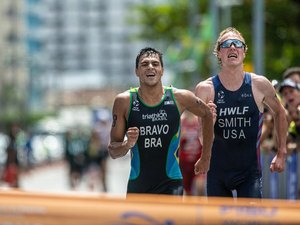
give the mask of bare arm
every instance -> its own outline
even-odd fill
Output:
[[[216,106],[213,102],[214,98],[214,90],[211,78],[210,78],[206,80],[202,82],[201,82],[196,86],[195,91],[195,95],[204,101],[210,108],[213,114],[213,120],[215,124],[216,118]],[[201,132],[199,132],[201,141],[203,140],[203,133]],[[199,122],[201,125],[201,117],[199,117]]]
[[[196,96],[191,92],[186,90],[184,91],[180,91],[181,94],[175,94],[176,99],[179,103],[181,107],[182,111],[187,110],[191,112],[197,116],[201,118],[203,138],[202,144],[203,148],[201,159],[196,163],[195,168],[195,174],[202,173],[206,173],[209,169],[210,162],[211,152],[213,137],[213,115],[209,106],[201,99]]]
[[[264,77],[260,76],[260,77],[254,79],[254,93],[256,93],[257,99],[262,101],[257,102],[265,105],[269,108],[274,120],[274,126],[277,142],[278,149],[276,155],[273,159],[271,163],[270,168],[271,172],[282,172],[285,168],[285,163],[287,151],[286,145],[287,139],[287,132],[288,126],[286,114],[285,110],[277,96],[275,90],[270,82]]]
[[[287,151],[286,147],[287,141],[287,133],[288,125],[285,111],[278,98],[274,95],[273,97],[269,96],[265,96],[264,102],[272,111],[273,116],[274,120],[274,125],[278,146],[278,150],[276,155],[272,161],[270,168],[271,172],[282,172],[285,168],[285,163]]]
[[[199,130],[202,132],[199,132],[201,141],[202,143],[206,138],[207,140],[207,136],[210,136],[208,150],[206,150],[206,154],[203,150],[203,154],[200,159],[196,162],[195,167],[195,174],[202,173],[206,173],[209,169],[211,153],[212,144],[214,137],[214,128],[213,128],[216,118],[216,106],[213,102],[214,96],[214,91],[211,79],[208,79],[208,80],[201,82],[196,86],[195,91],[195,95],[208,105],[212,114],[212,124],[204,124],[207,123],[206,119],[202,117],[198,117],[199,121],[199,124],[202,124],[202,129]],[[208,169],[205,171],[201,170],[201,166],[202,160],[207,161],[209,161]],[[208,134],[206,129],[209,129]],[[208,126],[209,128],[206,127]]]
[[[138,137],[139,131],[137,127],[129,128],[126,132],[126,116],[128,112],[130,101],[128,93],[122,93],[117,96],[114,102],[113,109],[112,108],[113,119],[110,136],[110,142],[108,146],[108,150],[110,155],[113,159],[121,157],[127,154],[130,148],[132,148],[136,142]],[[124,138],[127,133],[127,139]]]

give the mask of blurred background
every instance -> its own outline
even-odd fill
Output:
[[[300,1],[294,0],[109,0],[0,0],[0,133],[0,167],[1,187],[17,187],[27,190],[64,191],[88,191],[105,192],[124,195],[129,168],[129,156],[114,161],[103,155],[101,164],[94,165],[88,152],[91,147],[93,132],[97,133],[103,146],[107,143],[108,127],[103,123],[110,124],[111,118],[110,112],[115,95],[139,83],[134,73],[135,58],[140,48],[150,45],[159,49],[164,53],[165,70],[164,84],[182,88],[190,88],[218,71],[217,63],[212,53],[213,47],[220,31],[229,26],[234,26],[244,34],[249,50],[245,62],[245,70],[264,75],[270,80],[281,82],[283,71],[292,66],[300,66]],[[285,174],[277,181],[275,195],[267,176],[264,196],[272,198],[298,198],[298,185],[299,169],[297,165],[298,175],[290,181]],[[288,189],[288,182],[293,182],[295,189],[291,195]],[[7,172],[8,164],[12,164],[11,169]]]

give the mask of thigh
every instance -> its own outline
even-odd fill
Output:
[[[195,177],[194,170],[194,164],[187,162],[180,162],[181,174],[182,172],[183,179],[183,183],[184,189],[187,194],[191,194],[192,184]]]
[[[250,178],[244,181],[244,182],[237,186],[236,191],[237,191],[237,195],[238,197],[253,198],[262,198],[262,178],[260,177],[253,177],[255,178]]]
[[[219,177],[215,175],[213,175],[208,172],[207,177],[207,196],[224,197],[233,197],[232,192],[232,190],[228,189],[222,179],[222,178]]]

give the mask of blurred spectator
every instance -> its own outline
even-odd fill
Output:
[[[283,80],[288,79],[288,78],[291,79],[299,84],[300,82],[300,67],[291,67],[287,69],[283,74]]]
[[[264,111],[264,116],[263,123],[262,132],[260,140],[261,144],[261,150],[265,151],[268,153],[272,152],[276,154],[277,144],[275,131],[274,124],[274,120],[271,111],[267,108],[265,108]],[[273,86],[276,91],[276,96],[280,99],[281,103],[282,101],[280,94],[278,92],[279,86],[280,88],[280,83],[276,80],[272,80],[271,82]]]
[[[286,107],[288,112],[288,116],[290,123],[289,127],[288,146],[288,150],[291,149],[289,150],[295,149],[300,152],[300,105],[297,107],[296,107],[292,105],[287,105]]]
[[[293,80],[289,78],[283,81],[280,86],[279,90],[283,98],[287,112],[289,124],[288,148],[289,152],[293,149],[299,149],[300,129],[300,83],[297,83]]]
[[[290,113],[292,112],[296,112],[300,105],[300,88],[299,84],[289,78],[287,79],[285,79],[280,85],[279,89],[279,93],[281,94],[284,105],[287,110],[288,116],[288,120],[290,123],[297,118],[294,117],[298,114],[293,115],[293,120],[291,117]]]
[[[283,81],[279,87],[279,92],[281,95],[285,104],[292,105],[295,107],[297,107],[300,103],[300,88],[299,83],[297,83],[293,80],[289,78],[284,80]]]
[[[277,146],[275,135],[274,122],[273,117],[270,111],[269,110],[265,110],[264,115],[264,117],[262,131],[260,142],[261,140],[261,146],[262,150],[269,152],[276,152]]]
[[[284,79],[282,83],[280,84],[279,91],[282,97],[287,113],[289,125],[287,141],[287,149],[288,153],[287,162],[287,178],[288,186],[287,191],[288,199],[294,199],[298,198],[299,193],[296,192],[299,191],[297,175],[297,169],[299,166],[297,161],[299,147],[300,121],[300,83],[297,83],[297,79],[299,78],[299,70],[295,69],[296,68],[292,68],[287,70],[283,76],[288,78]]]
[[[200,174],[196,176],[194,172],[194,166],[197,161],[201,156],[202,150],[202,145],[200,141],[199,132],[200,127],[198,117],[186,110],[181,117],[181,134],[179,156],[179,163],[181,171],[183,176],[183,180],[184,194],[187,195],[206,195],[206,174]]]
[[[95,125],[95,131],[98,135],[100,142],[99,151],[98,156],[99,154],[98,160],[98,164],[100,180],[102,184],[103,190],[105,193],[107,190],[107,184],[106,180],[107,174],[107,162],[108,156],[109,156],[107,147],[109,143],[110,138],[110,134],[111,122],[110,115],[108,111],[106,112],[107,111],[103,112],[102,113]]]
[[[101,140],[99,132],[95,129],[93,129],[90,137],[87,152],[87,158],[88,168],[87,172],[88,180],[88,185],[90,189],[90,190],[94,190],[99,177],[101,181],[103,186],[103,191],[107,192],[106,185],[106,179],[105,181],[106,175],[106,160],[108,156],[108,152],[103,151],[102,146]]]
[[[300,189],[298,185],[299,181],[298,182],[299,176],[299,167],[298,158],[300,146],[300,111],[299,104],[297,107],[292,104],[287,104],[286,106],[290,123],[289,124],[287,143],[287,149],[288,153],[287,162],[287,181],[288,185],[287,192],[288,199],[296,199],[298,198],[300,193]]]
[[[86,154],[87,164],[87,171],[88,181],[87,179],[88,186],[90,190],[94,190],[97,181],[98,171],[100,159],[100,139],[98,134],[96,130],[92,130],[90,136]]]
[[[264,114],[263,124],[261,138],[260,137],[262,155],[263,157],[267,157],[268,164],[270,163],[277,152],[277,142],[276,135],[274,127],[274,119],[271,112],[267,109],[265,109]],[[274,199],[278,198],[279,194],[278,184],[279,180],[278,173],[271,173],[267,175],[269,176],[269,182],[268,189],[269,197],[273,199]]]
[[[7,157],[4,171],[3,176],[3,180],[11,187],[15,187],[15,188],[19,187],[19,162],[18,157],[17,140],[18,134],[20,131],[20,127],[16,124],[12,124],[9,128],[8,134],[9,138],[9,143],[6,149]]]
[[[69,130],[66,134],[66,159],[69,164],[70,187],[75,190],[79,185],[81,181],[84,170],[84,169],[86,162],[86,152],[87,148],[86,139],[85,135],[80,131],[79,130],[70,132]]]
[[[26,170],[31,169],[34,164],[34,160],[33,151],[32,142],[33,134],[30,130],[27,134],[27,135],[24,148],[24,165]]]

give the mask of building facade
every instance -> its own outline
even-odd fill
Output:
[[[0,99],[1,115],[5,114],[12,114],[20,110],[26,108],[26,92],[26,84],[28,83],[28,79],[26,65],[26,58],[25,47],[23,43],[24,25],[22,11],[24,2],[21,0],[11,0],[9,1],[0,1],[0,50]],[[13,102],[13,105],[8,103]]]
[[[128,24],[127,19],[131,13],[131,7],[137,3],[142,3],[138,0],[63,0],[26,0],[26,6],[24,11],[26,22],[25,41],[26,39],[27,52],[29,59],[28,64],[30,80],[30,101],[32,108],[45,107],[49,105],[55,105],[55,94],[63,92],[67,88],[71,88],[76,85],[74,76],[81,78],[81,88],[86,89],[92,89],[115,88],[129,84],[135,80],[134,71],[135,56],[143,43],[129,40],[138,28]]]

